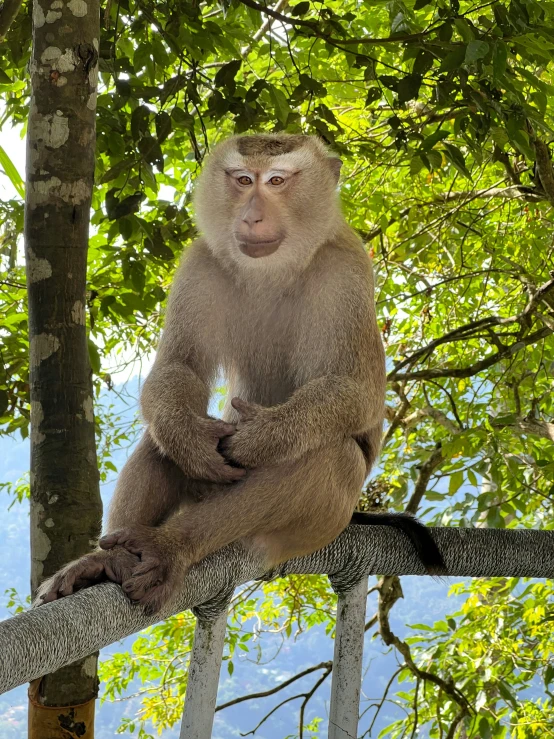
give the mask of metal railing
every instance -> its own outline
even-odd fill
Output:
[[[263,571],[261,561],[238,545],[232,545],[208,557],[189,572],[180,591],[162,612],[153,617],[146,616],[140,607],[131,605],[118,586],[106,583],[82,591],[70,597],[27,611],[0,623],[0,693],[53,671],[174,614],[192,608],[198,617],[180,739],[210,739],[225,636],[228,603],[235,587],[248,581],[297,574],[327,574],[339,596],[328,739],[355,737],[357,729],[367,587],[367,576],[371,574],[424,575],[424,571],[409,543],[401,533],[386,527],[350,526],[331,544],[310,556],[290,560],[269,573]],[[554,531],[434,528],[431,532],[443,554],[449,573],[456,577],[500,576],[554,578]]]

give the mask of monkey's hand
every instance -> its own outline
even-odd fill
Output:
[[[123,547],[118,547],[109,551],[96,550],[68,564],[53,576],[42,583],[39,588],[34,603],[35,607],[72,594],[75,592],[103,581],[110,581],[121,584],[129,578],[133,570],[139,563],[138,557]]]
[[[279,447],[277,441],[279,434],[278,422],[274,408],[268,408],[234,397],[230,403],[241,416],[235,433],[221,440],[218,448],[228,461],[246,468],[256,468],[260,466],[274,464],[283,460],[278,457]]]
[[[186,545],[180,537],[172,536],[167,530],[157,527],[134,525],[134,526],[118,530],[101,538],[99,544],[102,549],[111,550],[115,547],[124,547],[130,554],[140,558],[122,584],[122,588],[130,600],[143,606],[148,614],[153,614],[159,611],[177,589],[188,568],[186,553]]]
[[[149,427],[152,437],[161,450],[177,463],[186,475],[195,479],[219,483],[232,483],[244,477],[247,472],[243,469],[231,466],[218,450],[218,445],[221,440],[235,432],[235,426],[218,419],[197,417],[189,417],[180,424],[176,432],[175,423],[171,424],[169,419],[165,419],[164,423],[153,422]]]

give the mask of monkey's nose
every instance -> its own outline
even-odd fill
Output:
[[[262,213],[258,212],[254,213],[250,212],[244,214],[242,219],[251,229],[254,225],[263,221],[263,217]]]

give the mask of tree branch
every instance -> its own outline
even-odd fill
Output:
[[[443,458],[441,446],[439,444],[429,457],[419,468],[419,474],[412,494],[405,509],[409,513],[416,514],[422,499],[425,495],[430,478],[434,471],[442,462]]]
[[[416,678],[431,682],[440,688],[465,711],[464,716],[470,712],[470,705],[465,697],[456,687],[452,680],[446,680],[431,672],[421,669],[414,663],[409,645],[398,638],[391,630],[388,616],[391,609],[399,596],[397,595],[400,584],[395,585],[394,581],[399,579],[395,576],[382,579],[391,581],[388,587],[381,587],[378,612],[379,616],[380,633],[386,645],[395,647],[405,660],[407,666]]]
[[[443,369],[437,368],[433,368],[413,372],[399,373],[395,370],[391,371],[388,376],[389,381],[403,381],[419,379],[432,379],[441,377],[462,378],[470,377],[479,373],[504,359],[514,355],[524,348],[554,333],[550,327],[545,327],[484,359],[464,368],[447,368]]]
[[[22,4],[22,0],[4,0],[4,1],[0,9],[0,43],[4,39],[18,14]]]
[[[308,30],[315,36],[332,44],[347,45],[355,45],[359,44],[370,45],[385,45],[391,43],[413,42],[424,38],[434,31],[433,28],[423,32],[412,34],[400,34],[390,37],[377,38],[369,37],[346,39],[335,38],[321,30],[315,21],[309,21],[291,17],[283,14],[271,8],[265,6],[253,0],[239,0],[242,4],[271,17],[287,25]]]
[[[229,701],[216,707],[215,712],[217,712],[234,705],[250,700],[267,697],[276,693],[287,687],[296,681],[309,674],[322,669],[332,671],[332,661],[326,661],[305,670],[284,681],[273,688],[255,693],[248,694]]]
[[[535,137],[532,139],[536,157],[535,164],[539,180],[547,198],[551,204],[554,204],[554,173],[552,163],[548,146],[540,139]]]

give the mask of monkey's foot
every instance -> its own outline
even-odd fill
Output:
[[[124,547],[131,553],[140,557],[140,563],[136,564],[129,576],[122,584],[122,588],[130,600],[143,606],[148,614],[153,614],[159,611],[175,590],[179,574],[185,572],[183,545],[172,541],[168,535],[156,527],[137,526],[119,530],[105,536],[100,541],[100,546],[105,549],[118,546]]]
[[[68,564],[52,577],[42,583],[38,590],[34,605],[41,605],[72,594],[77,591],[106,580],[121,584],[129,578],[134,568],[138,563],[138,557],[121,547],[108,551],[98,550],[84,556]]]

